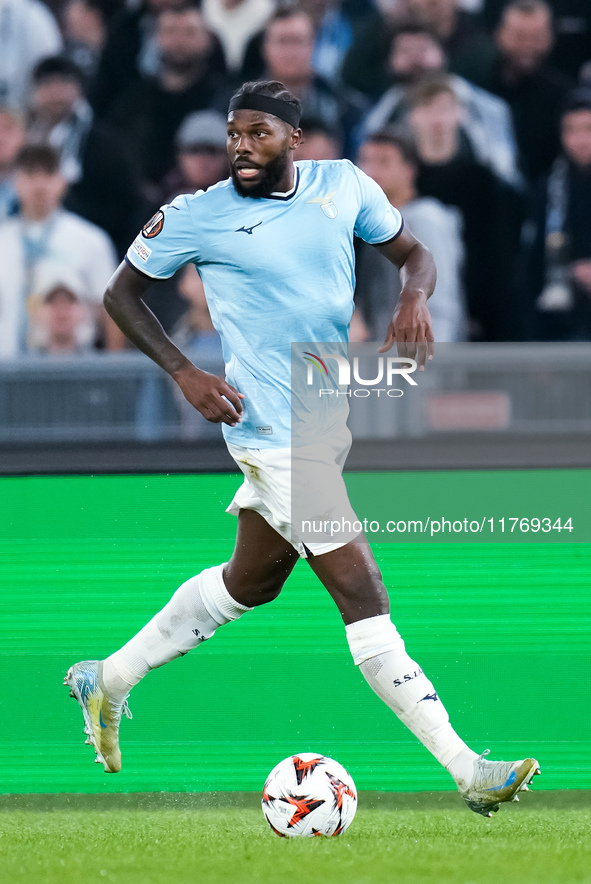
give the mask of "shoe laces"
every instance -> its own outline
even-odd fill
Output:
[[[128,719],[132,719],[133,717],[126,698],[125,698],[121,704],[115,703],[110,700],[107,701],[111,710],[117,721],[121,721],[120,720],[123,713]]]
[[[475,778],[471,788],[477,788],[485,786],[489,787],[492,777],[502,783],[509,775],[516,762],[494,761],[486,760],[486,756],[490,754],[490,750],[488,748],[475,760]]]

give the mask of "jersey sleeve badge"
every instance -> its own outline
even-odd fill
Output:
[[[158,210],[142,229],[142,236],[148,239],[151,239],[155,237],[162,231],[164,223],[164,214],[162,210]]]

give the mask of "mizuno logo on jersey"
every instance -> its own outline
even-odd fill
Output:
[[[331,220],[336,218],[338,213],[337,206],[333,203],[332,199],[338,191],[334,191],[323,197],[319,197],[306,201],[310,204],[319,204],[324,214]]]
[[[251,227],[244,227],[244,226],[236,230],[235,232],[244,232],[250,235],[252,235],[254,229],[262,224],[262,222],[258,222],[260,223],[254,225]]]

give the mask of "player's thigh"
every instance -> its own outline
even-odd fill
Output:
[[[250,607],[264,604],[276,598],[299,557],[293,546],[273,529],[258,512],[247,509],[241,509],[238,516],[238,528],[234,551],[224,570],[224,582],[229,592],[236,601]]]
[[[367,540],[360,538],[328,553],[309,557],[307,562],[326,588],[337,605],[345,624],[390,612],[388,593],[383,583],[380,571]]]

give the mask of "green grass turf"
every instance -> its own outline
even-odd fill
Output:
[[[233,806],[209,806],[184,795],[176,802],[154,800],[146,805],[123,800],[117,809],[89,809],[83,804],[66,811],[64,800],[52,810],[13,809],[4,801],[0,815],[0,880],[6,884],[92,884],[99,881],[120,884],[219,884],[268,884],[285,881],[308,884],[503,884],[586,884],[591,881],[591,806],[588,793],[566,795],[562,805],[556,792],[545,801],[543,794],[527,795],[520,806],[505,807],[490,820],[474,815],[462,806],[458,796],[447,795],[423,801],[420,796],[385,796],[385,801],[366,800],[349,831],[337,839],[280,839],[271,833],[253,800],[233,802]]]

